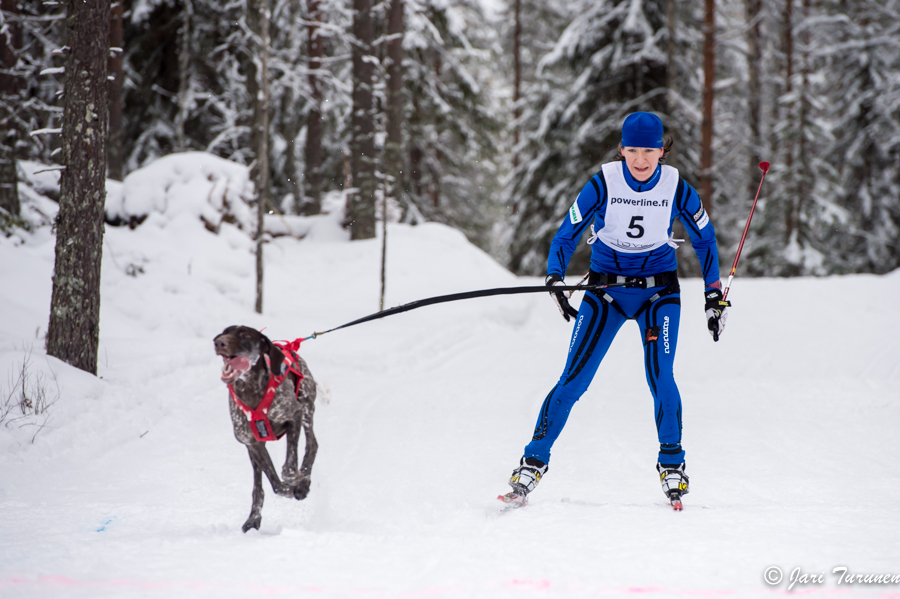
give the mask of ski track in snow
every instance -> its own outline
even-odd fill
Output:
[[[794,586],[793,595],[900,598],[900,585],[839,585],[830,569],[844,564],[851,572],[900,575],[900,483],[896,473],[900,411],[897,307],[889,299],[900,294],[900,272],[815,279],[736,279],[727,331],[718,345],[706,333],[700,280],[683,280],[677,378],[684,403],[684,442],[692,488],[682,513],[673,513],[660,490],[654,467],[657,447],[637,328],[627,323],[556,445],[550,470],[526,508],[502,514],[497,499],[529,436],[542,401],[563,365],[570,329],[545,294],[481,299],[426,308],[307,340],[299,350],[318,379],[331,385],[332,402],[318,405],[315,424],[320,447],[309,498],[302,502],[276,497],[267,484],[261,531],[239,531],[250,509],[252,478],[246,450],[234,440],[212,337],[231,323],[260,327],[273,339],[294,339],[374,312],[378,306],[380,240],[347,243],[335,212],[316,223],[304,241],[280,238],[266,246],[265,315],[253,313],[253,243],[230,225],[214,236],[189,214],[166,220],[152,217],[136,230],[107,228],[104,247],[99,380],[43,354],[53,263],[53,239],[45,227],[24,240],[0,239],[0,389],[31,347],[32,366],[60,385],[51,423],[31,441],[33,429],[0,428],[0,596],[6,597],[499,597],[761,597],[786,593],[791,569],[825,575],[825,583]],[[538,283],[539,279],[517,279],[446,226],[389,226],[387,306],[469,289]],[[767,586],[762,573],[775,565],[786,574],[781,585]],[[285,453],[282,441],[268,446],[279,471]],[[144,268],[136,278],[125,273],[129,264]]]

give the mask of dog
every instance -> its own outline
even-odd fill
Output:
[[[301,500],[307,496],[310,488],[310,477],[318,446],[313,430],[314,403],[316,398],[316,384],[305,361],[290,349],[282,349],[257,330],[244,326],[230,326],[214,339],[215,353],[224,360],[221,379],[229,388],[230,412],[236,439],[247,447],[252,465],[254,482],[250,515],[242,527],[243,533],[260,527],[264,494],[261,475],[265,474],[276,494]],[[280,480],[265,445],[265,441],[279,439],[287,435],[287,453]],[[305,433],[305,453],[302,463],[298,469],[298,446],[301,430]],[[266,410],[267,401],[271,402]]]

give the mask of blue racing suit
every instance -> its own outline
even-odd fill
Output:
[[[548,464],[552,446],[565,424],[571,409],[588,387],[620,327],[630,318],[637,321],[644,344],[644,359],[647,383],[653,396],[660,450],[658,461],[663,464],[681,464],[686,454],[681,446],[682,413],[680,396],[674,379],[673,368],[680,317],[680,290],[674,274],[677,264],[671,233],[675,217],[681,218],[701,265],[707,289],[719,286],[718,254],[714,229],[695,190],[669,167],[671,185],[675,190],[668,221],[669,242],[648,251],[617,251],[603,240],[601,233],[606,223],[611,199],[606,175],[616,174],[617,164],[612,163],[593,176],[583,188],[552,241],[548,262],[548,274],[565,275],[567,265],[586,227],[592,223],[592,278],[598,274],[646,277],[666,274],[671,283],[647,288],[629,287],[610,287],[602,291],[585,293],[574,325],[566,364],[562,374],[542,405],[532,440],[525,448],[524,457],[534,457]],[[623,161],[621,167],[627,187],[638,194],[651,192],[660,181],[663,167],[658,166],[652,177],[644,182],[635,181]],[[628,238],[641,237],[643,217],[637,216],[624,226]],[[640,205],[641,200],[613,197],[621,221],[622,205]],[[668,205],[666,201],[658,200],[654,205]],[[619,182],[617,190],[626,189]]]

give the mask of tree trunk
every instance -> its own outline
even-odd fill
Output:
[[[305,176],[306,186],[302,212],[307,215],[319,214],[321,210],[322,172],[321,174],[323,129],[321,106],[322,106],[322,92],[319,71],[322,67],[322,58],[324,54],[323,38],[318,34],[318,25],[322,17],[319,0],[307,0],[308,24],[308,46],[309,68],[308,80],[310,91],[310,108],[307,118],[307,132],[305,150]]]
[[[350,227],[352,240],[368,239],[375,237],[375,189],[376,188],[374,138],[373,89],[373,58],[371,50],[373,31],[372,15],[370,0],[354,0],[354,21],[353,28],[356,41],[352,50],[353,92],[352,96],[353,110],[351,124],[351,155],[350,159],[354,191],[348,198],[346,219],[345,224]]]
[[[260,103],[258,101],[260,91],[258,67],[255,58],[259,53],[258,37],[261,31],[260,17],[261,13],[261,6],[264,0],[246,0],[246,22],[248,30],[253,34],[253,38],[248,41],[241,58],[241,64],[245,74],[246,94],[251,103],[253,112],[251,120],[247,122],[242,120],[241,124],[247,125],[250,130],[249,146],[255,154],[260,147],[259,136],[260,131],[259,127],[260,117],[258,111]]]
[[[386,264],[388,205],[388,199],[392,198],[401,203],[403,170],[402,161],[402,125],[404,113],[403,78],[402,63],[403,59],[404,15],[404,0],[391,0],[388,11],[387,74],[387,116],[384,167],[387,183],[382,204],[382,232],[381,291],[380,310],[384,310],[384,299],[386,291]]]
[[[521,84],[522,76],[521,53],[521,36],[522,32],[521,17],[521,0],[514,0],[514,23],[513,42],[514,64],[514,93],[513,98],[514,134],[513,145],[514,149],[513,160],[513,169],[517,169],[519,161],[518,150],[517,150],[520,138],[518,121],[521,116],[521,108],[519,104],[521,97]]]
[[[402,63],[403,59],[404,13],[404,0],[391,0],[388,15],[387,71],[387,114],[384,168],[388,184],[386,196],[399,200],[400,192],[402,188],[402,128],[404,113],[403,76]]]
[[[65,167],[61,177],[53,285],[46,352],[76,367],[96,375],[99,337],[100,283],[105,191],[108,90],[107,76],[109,48],[110,0],[67,0],[66,26],[67,30],[66,77],[62,131],[62,154]]]
[[[191,75],[190,70],[191,48],[190,43],[193,12],[192,0],[183,0],[182,15],[182,24],[179,39],[180,48],[178,54],[179,63],[178,68],[178,77],[179,85],[177,101],[177,112],[174,123],[177,151],[182,152],[188,149],[188,143],[185,131],[185,125],[188,115],[188,105]]]
[[[307,205],[304,201],[304,185],[301,179],[303,175],[299,173],[296,156],[296,149],[297,141],[302,125],[302,120],[298,114],[298,101],[292,89],[288,88],[284,91],[281,101],[281,112],[283,120],[281,131],[286,143],[285,158],[283,168],[283,176],[288,182],[288,188],[293,198],[293,204],[291,208],[293,214],[306,214]]]
[[[440,197],[441,171],[437,168],[429,168],[429,175],[431,176],[430,189],[432,204],[435,214],[440,206]],[[438,127],[434,133],[434,137],[432,141],[432,146],[434,149],[434,165],[442,165],[444,160],[443,153],[441,149],[441,140],[442,128]],[[440,81],[442,70],[442,57],[440,53],[434,53],[433,65],[436,81]]]
[[[747,35],[748,47],[748,69],[749,73],[748,92],[748,121],[750,132],[748,173],[756,173],[761,157],[762,142],[761,127],[761,101],[762,95],[760,75],[761,59],[761,46],[760,23],[762,4],[762,0],[745,0],[746,18],[748,25]],[[748,190],[750,197],[754,197],[757,187],[757,179],[751,175],[748,180]]]
[[[259,0],[258,30],[259,74],[259,92],[256,97],[256,137],[258,142],[257,151],[257,202],[256,263],[256,296],[255,311],[261,314],[263,307],[263,268],[264,217],[266,213],[269,194],[269,121],[268,117],[269,103],[268,65],[269,51],[269,0]]]
[[[714,89],[715,75],[715,0],[705,0],[704,49],[704,82],[702,102],[703,106],[703,111],[701,132],[700,197],[708,214],[712,214],[713,184],[713,120]]]
[[[14,150],[4,143],[0,143],[0,208],[13,216],[19,216],[21,212],[20,202],[18,196],[16,163]]]
[[[668,32],[667,49],[667,78],[666,82],[667,88],[666,104],[669,117],[669,127],[670,135],[677,137],[675,130],[675,126],[673,117],[676,110],[676,97],[677,93],[675,88],[677,76],[676,53],[676,0],[667,0],[666,6],[667,28]],[[677,167],[677,151],[673,150],[667,158],[667,162],[670,166]]]
[[[124,163],[123,148],[123,48],[124,44],[123,29],[123,0],[116,0],[111,7],[109,74],[112,78],[109,82],[109,135],[107,153],[107,160],[108,178],[119,181],[123,180],[123,167]]]
[[[810,150],[807,146],[807,138],[806,133],[810,125],[809,121],[811,112],[809,83],[810,67],[810,56],[809,51],[810,41],[809,16],[810,0],[802,0],[802,6],[803,12],[801,26],[802,60],[800,68],[801,72],[799,96],[799,110],[797,128],[797,153],[799,164],[799,171],[793,200],[794,206],[793,226],[800,234],[801,230],[805,198],[812,193],[813,180],[812,169],[809,159]]]
[[[298,171],[296,142],[302,126],[301,108],[302,104],[298,100],[293,88],[288,85],[281,97],[281,104],[282,124],[281,131],[286,143],[285,157],[282,176],[288,181],[288,187],[293,198],[293,204],[290,208],[293,214],[305,214],[304,186]],[[301,17],[301,0],[289,0],[288,18],[290,23],[290,37],[295,39],[299,38],[299,28],[295,24]],[[292,58],[293,67],[299,70],[301,57],[297,55]]]
[[[785,83],[785,95],[790,94],[793,89],[792,83],[793,73],[793,0],[786,0],[784,18],[784,41],[786,74]],[[784,148],[785,154],[785,171],[787,178],[785,187],[790,203],[793,203],[793,155],[794,145],[791,132],[793,127],[792,118],[792,108],[790,104],[786,109],[785,121],[788,123],[786,144]],[[786,211],[785,230],[785,241],[789,241],[794,232],[794,210],[789,206]]]
[[[18,196],[15,154],[16,144],[19,138],[19,130],[15,125],[14,112],[20,101],[17,97],[21,86],[21,81],[13,72],[17,64],[17,49],[21,47],[21,31],[16,21],[9,20],[5,23],[6,31],[0,34],[0,96],[3,100],[0,104],[0,208],[17,217],[21,210]],[[6,14],[19,14],[19,9],[17,0],[1,0],[0,7]]]
[[[17,50],[22,46],[21,29],[16,19],[4,19],[4,30],[0,35],[0,64],[4,72],[0,72],[0,91],[7,93],[18,91],[20,83],[10,71],[15,68],[17,61]],[[0,9],[4,13],[10,15],[16,15],[20,13],[18,0],[0,0]]]

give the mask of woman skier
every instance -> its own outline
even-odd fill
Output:
[[[578,312],[567,302],[572,292],[550,291],[565,320],[575,319],[566,365],[558,381],[543,402],[532,439],[508,482],[513,490],[499,499],[521,506],[548,470],[551,448],[565,424],[572,407],[588,387],[617,332],[627,319],[637,320],[644,345],[646,376],[653,398],[660,446],[657,467],[663,491],[676,509],[681,509],[681,497],[689,491],[681,439],[681,399],[672,374],[681,308],[676,257],[672,227],[675,217],[680,218],[689,234],[703,271],[708,328],[715,342],[724,330],[728,302],[723,301],[719,273],[718,254],[714,229],[695,190],[683,181],[675,168],[661,164],[673,142],[663,138],[663,124],[657,116],[642,111],[628,115],[624,121],[618,161],[604,164],[582,189],[551,243],[545,284],[549,287],[563,286],[568,263],[585,229],[590,223],[592,252],[588,285],[611,285],[597,292],[587,291]]]

